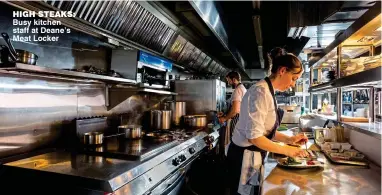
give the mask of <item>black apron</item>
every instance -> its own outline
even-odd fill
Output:
[[[256,151],[261,153],[262,158],[262,162],[264,163],[264,159],[267,153],[267,151],[261,149],[254,145],[253,145],[246,147],[242,147],[238,146],[234,143],[233,143],[231,139],[231,142],[229,146],[227,155],[228,175],[229,179],[228,177],[230,187],[231,195],[235,195],[238,194],[237,192],[240,179],[242,165],[243,155],[245,150]],[[274,125],[270,133],[266,136],[268,139],[272,140],[275,135],[276,131],[280,124],[284,113],[282,109],[278,109],[277,106],[276,100],[274,94],[274,90],[270,81],[268,77],[266,77],[265,80],[267,82],[268,86],[273,98],[276,115],[276,120]]]
[[[239,113],[238,113],[233,117],[231,118],[230,127],[229,126],[230,136],[230,140],[231,140],[234,129],[239,119]],[[243,84],[241,83],[239,83],[236,88],[241,85]],[[229,111],[232,107],[232,102],[229,109]]]

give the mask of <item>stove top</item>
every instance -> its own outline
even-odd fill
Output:
[[[142,161],[148,159],[157,155],[189,139],[194,136],[199,132],[195,131],[188,131],[181,129],[171,131],[155,131],[149,133],[141,139],[137,139],[133,140],[124,138],[124,135],[107,138],[104,139],[104,144],[97,146],[81,146],[74,150],[82,154],[97,155],[112,158],[116,158],[128,160],[138,160]]]

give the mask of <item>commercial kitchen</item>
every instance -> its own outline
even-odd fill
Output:
[[[291,158],[275,153],[267,153],[258,176],[257,190],[247,194],[277,195],[308,194],[365,194],[372,195],[381,194],[381,86],[381,1],[331,1],[325,2],[271,1],[73,1],[0,1],[1,58],[0,72],[0,194],[45,194],[176,195],[229,195],[225,149],[231,139],[230,119],[223,123],[219,121],[220,113],[228,113],[234,88],[228,85],[226,75],[234,70],[241,75],[241,83],[248,89],[267,76],[270,62],[268,55],[272,48],[279,47],[299,58],[303,66],[303,73],[294,86],[284,92],[275,91],[277,106],[285,112],[277,132],[290,136],[301,134],[310,139],[302,145],[291,145],[287,147],[300,147],[310,154],[309,159],[290,162]]]

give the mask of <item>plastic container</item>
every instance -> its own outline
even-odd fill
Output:
[[[352,146],[351,144],[347,143],[341,143],[340,146],[341,144],[341,149],[346,150],[350,150]]]

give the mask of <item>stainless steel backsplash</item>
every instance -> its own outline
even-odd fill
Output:
[[[105,105],[105,86],[102,84],[83,84],[76,82],[65,82],[49,80],[42,80],[37,78],[4,74],[0,74],[0,158],[28,151],[51,144],[54,144],[61,135],[68,130],[74,119],[79,118],[102,116],[120,118],[117,116],[124,113],[127,118],[129,123],[140,124],[141,123],[143,113],[153,107],[157,106],[162,97],[134,94],[114,107],[108,109]]]

